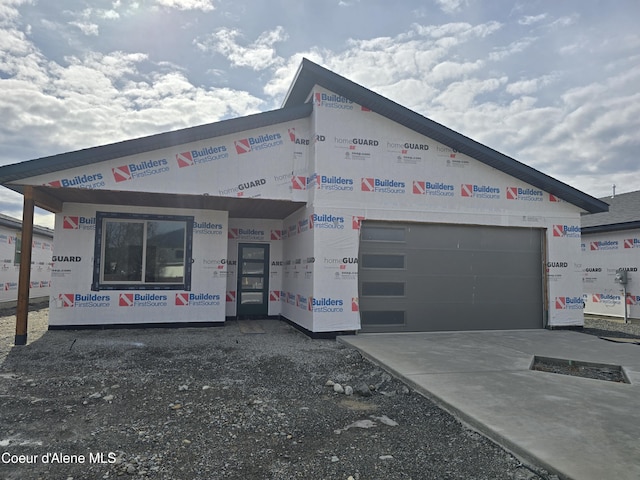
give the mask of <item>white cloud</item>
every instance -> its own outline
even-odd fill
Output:
[[[493,51],[489,55],[489,59],[493,61],[499,61],[522,52],[530,46],[536,41],[536,38],[530,37],[520,39],[505,46],[495,47]]]
[[[155,0],[156,4],[163,7],[174,8],[180,10],[200,10],[205,12],[209,11],[213,11],[215,8],[211,0]]]
[[[99,32],[99,28],[97,24],[74,21],[68,23],[73,26],[77,28],[84,34],[88,36],[98,36]]]
[[[467,6],[468,4],[467,0],[435,0],[444,13],[450,14],[454,13],[460,10],[463,6]]]
[[[529,95],[535,93],[541,88],[552,82],[554,77],[553,75],[546,75],[541,77],[509,83],[506,88],[506,92],[514,96]]]
[[[257,71],[280,65],[285,61],[277,55],[274,44],[287,40],[288,36],[282,26],[277,26],[275,29],[263,32],[255,41],[246,46],[241,46],[238,40],[242,38],[242,34],[238,29],[221,28],[206,38],[194,42],[200,50],[207,52],[212,51],[224,55],[235,67],[248,67]]]
[[[525,16],[519,19],[518,23],[522,25],[531,25],[542,21],[549,16],[545,13],[542,14],[533,16]]]

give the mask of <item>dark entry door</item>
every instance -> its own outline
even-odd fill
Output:
[[[238,249],[238,283],[237,290],[238,294],[237,303],[237,316],[268,316],[269,246],[268,244],[239,244]]]

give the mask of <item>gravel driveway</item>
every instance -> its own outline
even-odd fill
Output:
[[[47,307],[31,311],[28,346],[11,348],[16,320],[11,310],[0,313],[0,479],[107,479],[111,478],[176,479],[514,479],[555,478],[535,466],[525,466],[507,452],[393,378],[349,348],[331,340],[312,340],[281,321],[269,320],[259,323],[265,333],[244,333],[236,320],[222,328],[77,331],[46,331]],[[330,383],[339,384],[349,395]]]

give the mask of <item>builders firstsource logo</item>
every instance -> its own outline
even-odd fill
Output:
[[[167,295],[130,293],[121,293],[119,296],[119,301],[118,305],[121,307],[164,307],[168,306],[168,299]]]
[[[582,297],[567,297],[561,296],[563,297],[555,297],[555,310],[564,310],[583,309],[584,304]]]
[[[70,216],[63,216],[63,229],[68,230],[95,230],[96,221],[96,217]]]
[[[229,157],[226,146],[222,145],[216,146],[207,146],[201,149],[182,152],[183,153],[176,154],[176,160],[179,168],[183,168],[199,164],[202,164],[218,160],[225,159]]]
[[[319,175],[314,173],[311,178],[310,184],[317,183],[317,188],[322,190],[337,191],[354,191],[354,179],[340,176]]]
[[[384,179],[369,177],[361,179],[361,191],[366,192],[370,192],[392,194],[405,194],[405,182],[392,179]]]
[[[580,227],[576,225],[553,225],[553,237],[578,238],[580,238]]]
[[[209,222],[205,221],[203,222],[193,221],[193,233],[203,235],[222,235],[224,230],[224,226],[222,224]]]
[[[604,294],[597,293],[599,294],[592,294],[592,299],[591,299],[593,303],[599,303],[607,305],[612,305],[621,304],[622,300],[622,297],[618,295]]]
[[[105,186],[105,184],[102,173],[96,173],[92,174],[88,174],[78,175],[71,178],[64,178],[47,183],[46,185],[49,186],[58,188],[63,187],[69,187],[89,189],[100,188]]]
[[[228,239],[233,240],[264,240],[266,234],[264,230],[257,229],[253,228],[230,228],[228,231]]]
[[[640,305],[640,296],[629,294],[627,294],[626,300],[626,304],[629,305]]]
[[[233,141],[238,155],[261,150],[278,146],[283,145],[284,142],[280,133],[270,133],[257,136],[258,137],[249,137],[239,140]]]
[[[450,197],[454,196],[455,187],[451,184],[446,184],[442,182],[416,181],[413,181],[412,192],[414,194],[420,195],[439,196],[445,196]]]
[[[599,251],[614,250],[618,250],[619,246],[619,241],[603,240],[605,241],[596,241],[590,242],[590,251]]]
[[[137,163],[132,163],[118,167],[112,168],[112,173],[116,183],[132,180],[164,173],[168,172],[170,170],[166,159],[159,160],[144,161]]]
[[[633,238],[629,239],[625,239],[623,243],[624,243],[624,248],[627,249],[636,248],[640,248],[640,239],[638,238]]]
[[[109,295],[88,294],[77,294],[70,293],[66,294],[58,294],[58,305],[62,308],[102,308],[110,306],[111,298]]]
[[[320,107],[339,109],[349,110],[353,110],[354,107],[353,102],[345,97],[339,95],[322,93],[317,92],[314,97],[316,106],[322,106]]]
[[[312,297],[310,302],[312,311],[315,312],[331,313],[332,312],[344,312],[344,301],[341,299],[335,299],[330,297],[326,297],[318,298]]]
[[[220,295],[208,293],[175,293],[175,306],[188,306],[192,307],[209,306],[215,306],[220,305],[221,298]]]
[[[461,184],[461,196],[469,198],[496,199],[500,199],[500,189],[501,188],[487,185],[465,184]]]
[[[510,187],[506,187],[506,198],[509,200],[515,200],[533,202],[542,202],[544,197],[542,191],[536,189],[530,188]]]
[[[340,229],[340,230],[345,228],[345,218],[342,216],[337,216],[330,214],[314,214],[310,216],[311,222],[310,228],[319,229]]]

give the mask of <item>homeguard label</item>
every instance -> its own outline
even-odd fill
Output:
[[[52,262],[68,262],[73,263],[73,262],[77,263],[81,262],[82,258],[81,256],[67,256],[61,255],[59,256],[52,256]]]

